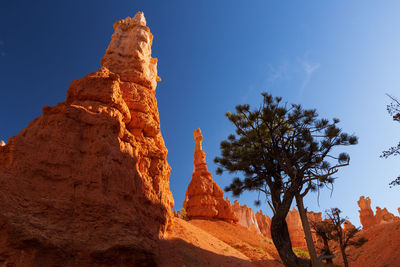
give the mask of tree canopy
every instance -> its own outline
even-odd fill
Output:
[[[283,103],[281,97],[274,97],[267,93],[262,93],[263,100],[260,107],[252,110],[249,105],[237,105],[235,113],[226,112],[226,116],[236,127],[235,133],[228,136],[227,140],[220,142],[221,157],[216,157],[214,161],[218,165],[217,174],[221,174],[225,171],[232,173],[241,173],[243,177],[236,177],[230,185],[226,187],[224,191],[231,191],[236,197],[246,190],[264,192],[267,197],[267,201],[274,214],[271,225],[272,238],[283,261],[289,266],[294,266],[299,263],[290,252],[284,253],[284,250],[291,250],[291,242],[286,240],[287,226],[284,220],[289,210],[294,197],[302,204],[302,198],[311,190],[318,190],[322,187],[332,185],[339,168],[349,164],[350,158],[347,153],[337,153],[333,147],[353,145],[357,143],[357,137],[346,133],[336,126],[340,119],[334,119],[330,121],[326,119],[318,119],[318,115],[315,109],[303,109],[300,105]]]

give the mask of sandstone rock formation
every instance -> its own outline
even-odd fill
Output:
[[[260,234],[262,234],[258,225],[258,222],[256,216],[251,208],[248,208],[247,205],[242,205],[242,207],[236,199],[233,206],[233,210],[238,219],[238,223]]]
[[[361,195],[359,202],[358,200],[358,204],[360,208],[360,220],[363,227],[363,229],[367,229],[371,227],[372,226],[385,223],[390,223],[396,221],[400,221],[400,218],[396,216],[389,212],[386,208],[382,209],[380,207],[376,207],[376,211],[375,216],[371,208],[371,201],[369,197],[365,198]]]
[[[302,225],[300,216],[298,211],[297,211],[294,206],[293,208],[287,215],[286,220],[288,227],[288,229],[292,244],[293,247],[296,247],[306,249],[307,247],[305,236]],[[322,213],[307,212],[308,221],[310,222],[311,221],[318,222],[322,221]],[[314,235],[313,230],[310,231],[312,231],[313,239],[316,240],[317,238],[315,234]]]
[[[186,192],[185,202],[183,203],[183,207],[185,208],[188,218],[192,219],[196,218],[224,220],[230,222],[237,222],[238,220],[233,211],[229,203],[223,198],[224,194],[220,187],[212,180],[212,174],[208,171],[205,157],[205,153],[202,149],[202,141],[203,137],[199,128],[193,132],[195,141],[194,168],[191,181]]]
[[[7,144],[2,140],[0,140],[0,146],[5,146]]]
[[[0,148],[0,263],[10,266],[114,266],[154,265],[155,243],[162,237],[172,218],[173,199],[169,187],[170,168],[167,162],[167,151],[161,133],[155,91],[157,76],[156,59],[151,58],[152,35],[146,23],[143,13],[139,12],[134,18],[127,18],[114,24],[114,33],[99,70],[71,83],[65,101],[54,107],[44,107],[42,116],[38,117],[17,135],[9,139],[8,144]]]
[[[357,202],[360,208],[359,212],[360,214],[360,221],[363,227],[363,229],[366,229],[376,224],[376,220],[374,216],[373,212],[371,208],[371,201],[369,197],[365,198],[364,196],[361,196],[358,202]]]
[[[293,209],[287,214],[286,221],[288,228],[289,233],[293,248],[294,247],[303,248],[303,247],[307,247],[307,245],[305,239],[304,231],[303,230],[300,216],[297,210],[293,207]]]
[[[262,210],[256,212],[256,217],[259,228],[263,236],[264,235],[266,237],[271,238],[271,229],[270,231],[271,223],[271,218],[268,216],[263,214]]]

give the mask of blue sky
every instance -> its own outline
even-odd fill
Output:
[[[176,203],[175,208],[180,209],[192,174],[194,145],[192,133],[197,127],[201,128],[204,136],[203,147],[206,152],[209,169],[215,175],[214,157],[220,154],[219,144],[234,129],[223,115],[227,111],[233,111],[236,104],[247,103],[255,107],[261,103],[260,92],[267,91],[291,103],[298,103],[307,108],[316,108],[322,118],[339,117],[343,130],[359,136],[359,145],[344,149],[352,156],[350,166],[339,171],[332,196],[328,190],[321,191],[318,207],[316,194],[307,195],[306,202],[309,210],[323,211],[331,207],[340,207],[354,224],[359,225],[357,201],[362,194],[371,197],[373,206],[387,207],[395,215],[400,204],[400,188],[389,188],[388,182],[400,173],[399,158],[379,159],[381,151],[397,143],[400,138],[400,126],[391,120],[385,109],[390,100],[385,93],[400,97],[400,36],[397,31],[400,27],[400,1],[390,1],[211,1],[72,1],[7,1],[0,4],[0,88],[2,103],[0,107],[0,139],[6,140],[19,132],[40,114],[44,105],[52,106],[64,100],[70,82],[98,69],[113,32],[112,24],[119,19],[134,15],[138,11],[144,11],[149,27],[154,35],[153,56],[159,59],[159,74],[163,80],[157,85],[157,96],[163,137],[169,151],[168,160],[172,168],[170,184]],[[258,194],[248,193],[240,197],[239,202],[252,206]],[[214,176],[214,180],[222,187],[229,184],[232,175]],[[271,214],[264,204],[264,211]]]

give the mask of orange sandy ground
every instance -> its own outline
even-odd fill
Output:
[[[283,266],[280,262],[279,257],[271,240],[264,237],[240,225],[219,221],[197,220],[185,221],[181,219],[175,218],[174,222],[168,231],[166,239],[161,242],[158,262],[159,266],[272,266]]]
[[[271,266],[282,266],[278,255],[272,241],[240,225],[220,221],[198,220],[185,221],[181,219],[175,218],[173,224],[168,231],[165,240],[161,241],[158,262],[159,266]],[[369,229],[361,231],[356,237],[366,237],[369,241],[359,248],[349,247],[347,251],[350,266],[355,267],[366,267],[370,266],[377,267],[400,267],[400,222],[395,222],[373,226]],[[332,249],[335,251],[336,257],[334,261],[336,265],[343,266],[341,255],[336,246],[332,243]]]

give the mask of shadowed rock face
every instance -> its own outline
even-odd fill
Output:
[[[203,137],[199,128],[193,132],[195,141],[194,168],[191,181],[186,192],[185,201],[183,205],[189,218],[192,219],[196,218],[224,220],[230,222],[237,222],[238,220],[233,211],[231,206],[224,198],[224,194],[220,187],[212,180],[212,174],[208,171],[205,157],[205,153],[202,149],[202,141]]]
[[[114,24],[115,32],[99,70],[71,83],[66,100],[54,107],[44,107],[42,116],[38,117],[0,149],[0,262],[20,266],[58,266],[67,263],[71,266],[94,266],[98,265],[113,266],[152,265],[157,240],[162,237],[172,218],[173,199],[169,187],[170,167],[167,162],[167,151],[161,133],[155,90],[157,79],[156,59],[151,58],[152,36],[142,13],[138,12],[134,18],[127,18]]]

